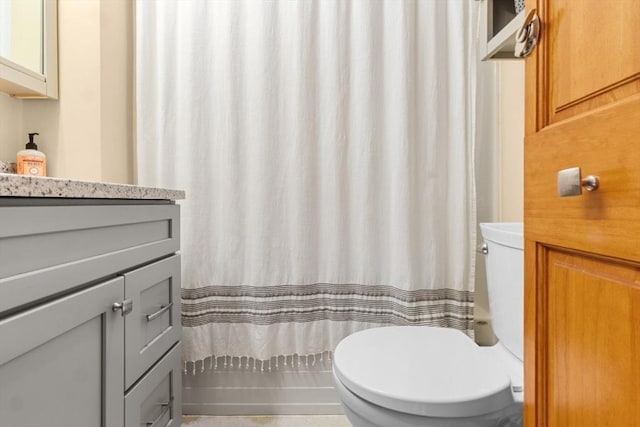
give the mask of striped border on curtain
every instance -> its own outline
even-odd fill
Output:
[[[246,323],[265,325],[287,322],[310,322],[322,320],[341,321],[353,321],[386,325],[424,325],[456,328],[470,335],[473,329],[473,292],[446,288],[438,289],[422,289],[410,291],[399,289],[392,286],[317,283],[302,285],[285,285],[262,287],[245,285],[241,286],[210,286],[193,289],[182,289],[182,322],[185,327],[201,326],[210,323]]]

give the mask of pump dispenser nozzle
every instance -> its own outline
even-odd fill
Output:
[[[38,148],[34,141],[34,137],[35,135],[39,135],[39,133],[28,133],[29,138],[29,142],[26,145],[26,149],[28,149],[37,150]]]

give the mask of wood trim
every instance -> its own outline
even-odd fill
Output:
[[[548,248],[538,243],[535,253],[537,257],[536,274],[536,329],[535,333],[536,341],[537,357],[535,361],[536,367],[536,375],[534,379],[536,386],[535,390],[537,425],[547,425],[548,417],[548,377],[546,374],[548,371],[548,330],[549,326],[548,321],[548,288],[546,285],[548,274]]]
[[[640,73],[637,73],[610,85],[588,94],[568,103],[559,106],[555,108],[555,113],[558,113],[564,110],[572,107],[594,98],[598,97],[617,88],[621,87],[636,80],[640,79]]]
[[[619,101],[637,94],[640,92],[640,72],[625,79],[566,104],[555,108],[551,116],[550,123],[554,123],[564,121],[571,118],[606,107],[612,102]]]
[[[548,249],[540,243],[536,248],[537,265],[536,266],[536,291],[537,297],[535,310],[536,314],[536,328],[535,332],[536,340],[536,374],[533,380],[536,385],[535,391],[536,417],[536,426],[548,425],[548,378],[547,374],[548,366],[548,299],[548,289],[546,282],[548,275]]]
[[[597,254],[590,251],[578,250],[561,246],[549,244],[543,244],[536,242],[540,248],[537,249],[543,249],[542,256],[546,257],[548,251],[554,251],[569,255],[580,256],[584,258],[598,262],[611,263],[628,268],[635,268],[640,269],[640,261],[635,261]],[[640,275],[637,282],[637,287],[640,288]]]
[[[525,239],[525,245],[524,249],[525,257],[525,282],[524,297],[525,301],[524,312],[524,364],[525,362],[524,379],[525,388],[524,399],[524,426],[537,426],[536,399],[536,394],[537,386],[536,382],[537,364],[536,360],[537,332],[537,296],[536,288],[538,272],[536,266],[536,242],[534,241]]]
[[[525,136],[534,134],[548,124],[548,113],[545,107],[547,104],[546,102],[548,82],[548,76],[545,66],[548,60],[548,45],[546,35],[546,25],[549,21],[547,15],[546,0],[526,0],[526,11],[536,9],[542,24],[540,40],[530,56],[525,59]]]
[[[539,339],[538,316],[539,296],[537,291],[538,269],[536,264],[537,248],[536,242],[528,238],[528,230],[526,207],[525,203],[525,225],[524,230],[525,240],[524,253],[525,263],[524,276],[525,280],[524,297],[524,381],[525,387],[523,411],[523,417],[524,425],[534,427],[539,425],[540,415],[540,409],[537,405],[538,401],[538,386],[535,380],[539,372],[537,347]],[[524,163],[527,164],[527,154],[526,145],[529,136],[534,135],[546,125],[544,104],[546,77],[538,80],[538,76],[545,76],[543,65],[546,59],[546,48],[545,25],[547,21],[545,11],[544,0],[526,0],[525,10],[537,9],[542,25],[541,37],[532,54],[525,59],[525,156]],[[525,181],[525,190],[527,185]]]
[[[537,86],[538,94],[537,101],[538,117],[537,122],[539,131],[549,124],[549,113],[546,107],[549,103],[550,91],[550,78],[549,53],[551,42],[547,34],[545,38],[545,30],[551,21],[549,14],[548,0],[538,0],[538,10],[539,18],[542,23],[541,39],[539,42],[540,58],[537,63],[538,71],[538,79]]]
[[[537,105],[536,107],[537,96],[536,83],[535,78],[536,74],[538,57],[540,49],[540,44],[534,50],[531,55],[525,58],[525,100],[524,104],[525,114],[524,120],[525,130],[525,137],[530,134],[534,134],[537,130]],[[525,7],[527,11],[537,7],[537,0],[526,0],[526,5]],[[543,36],[540,41],[541,44],[544,37],[544,25],[542,31]]]

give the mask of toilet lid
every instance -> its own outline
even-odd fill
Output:
[[[385,408],[411,414],[436,417],[466,417],[484,414],[502,409],[513,403],[509,376],[497,361],[484,352],[470,339],[459,330],[421,326],[395,326],[364,330],[351,335],[341,341],[334,351],[334,371],[336,376],[348,389],[361,398]]]

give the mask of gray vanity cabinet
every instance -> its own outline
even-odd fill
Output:
[[[124,317],[111,309],[114,301],[122,301],[124,294],[124,279],[120,277],[0,320],[0,426],[84,427],[121,426],[123,380],[123,360],[121,356],[124,346]]]
[[[180,276],[179,235],[179,206],[167,200],[39,200],[0,197],[0,427],[174,427],[181,424]]]

